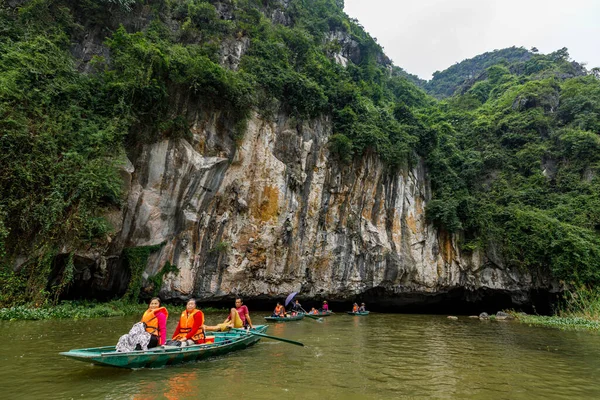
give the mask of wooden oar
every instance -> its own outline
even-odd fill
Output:
[[[305,314],[304,315],[305,317],[315,320],[319,322],[322,322],[323,320],[322,318],[315,315]]]
[[[237,328],[233,328],[232,330],[243,332],[254,335],[267,338],[284,342],[304,347],[304,344],[300,342],[295,341],[274,336],[268,335],[250,330],[248,330]]]

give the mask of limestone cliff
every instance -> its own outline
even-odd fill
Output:
[[[349,165],[341,164],[329,155],[327,143],[331,130],[327,117],[299,125],[283,114],[271,123],[253,116],[242,141],[236,144],[217,126],[218,115],[201,116],[193,115],[194,137],[192,144],[183,139],[163,141],[145,146],[132,164],[126,207],[121,216],[121,227],[107,253],[98,258],[118,260],[123,248],[163,244],[160,250],[150,256],[144,279],[156,275],[167,262],[177,266],[180,273],[166,275],[160,294],[167,299],[195,296],[203,300],[218,301],[236,295],[257,299],[278,298],[298,290],[304,297],[348,301],[358,296],[389,305],[418,305],[440,301],[458,289],[462,300],[481,300],[487,292],[505,293],[504,303],[528,304],[530,291],[551,288],[550,283],[504,266],[502,260],[493,254],[461,253],[457,245],[457,237],[438,231],[425,221],[424,208],[429,198],[427,172],[422,163],[400,171],[391,171],[371,154]],[[88,285],[101,287],[107,283],[101,276],[88,274]]]
[[[383,306],[425,306],[451,299],[461,302],[492,301],[497,308],[536,303],[536,295],[560,290],[546,275],[510,268],[492,242],[482,250],[461,252],[460,234],[450,234],[427,223],[424,210],[432,197],[425,160],[413,149],[404,167],[391,167],[366,146],[348,164],[330,151],[329,140],[333,133],[334,117],[319,110],[318,118],[302,100],[305,93],[329,102],[318,85],[290,67],[279,81],[297,83],[301,89],[286,98],[285,89],[265,102],[275,106],[266,112],[255,102],[244,132],[234,133],[233,113],[207,101],[200,103],[198,93],[210,78],[192,84],[173,72],[175,78],[160,69],[148,82],[161,78],[167,82],[158,90],[170,104],[162,108],[169,117],[185,121],[190,131],[175,138],[165,134],[139,134],[153,139],[124,145],[127,156],[121,169],[124,191],[123,206],[106,215],[114,230],[101,245],[75,249],[65,244],[58,257],[74,252],[75,277],[65,296],[107,298],[123,295],[134,275],[127,266],[126,249],[159,245],[150,255],[142,275],[145,295],[158,291],[163,299],[181,299],[191,296],[216,303],[238,295],[257,301],[280,298],[296,290],[306,299],[346,302],[360,298]],[[105,40],[122,25],[121,34],[143,31],[154,23],[165,36],[194,47],[208,37],[220,71],[239,71],[254,39],[248,35],[250,17],[288,27],[307,10],[288,13],[293,1],[262,2],[277,6],[270,12],[257,8],[242,19],[245,24],[233,29],[235,1],[213,1],[193,15],[187,3],[139,2],[133,12],[125,12],[112,3],[110,12],[97,21],[82,12],[72,14],[78,22],[70,48],[79,74],[95,74],[100,59],[107,71],[115,58]],[[395,67],[367,34],[338,15],[325,23],[329,32],[312,37],[302,30],[284,31],[284,37],[298,36],[299,53],[318,42],[336,74],[346,73],[346,68],[376,79],[391,78]],[[219,42],[203,30],[209,22],[230,33]],[[414,118],[406,105],[404,110],[377,109],[374,114],[399,112],[402,125]],[[410,102],[414,94],[398,81],[390,91],[403,92],[399,103]],[[304,108],[303,119],[286,109],[284,102],[292,98]],[[340,102],[349,86],[348,98],[357,97],[360,84],[351,83],[338,91]],[[366,99],[357,110],[375,109],[376,100]],[[167,264],[178,268],[156,280]],[[362,72],[356,70],[365,59],[374,64]],[[150,129],[142,120],[131,131]],[[274,50],[284,44],[268,42],[265,48]],[[210,19],[199,11],[211,9],[216,14]],[[373,97],[382,96],[377,85],[373,84]],[[340,109],[356,114],[345,102]],[[164,55],[154,46],[156,57]]]

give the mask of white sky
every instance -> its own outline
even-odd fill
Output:
[[[358,19],[359,23],[374,37],[397,66],[424,79],[430,79],[433,72],[443,70],[456,63],[485,52],[513,46],[529,48],[536,46],[541,53],[548,53],[564,47],[568,48],[571,59],[587,64],[586,68],[600,67],[600,0],[388,0],[345,0],[345,12],[351,17]]]

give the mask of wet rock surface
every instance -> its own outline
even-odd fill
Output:
[[[341,165],[329,156],[327,145],[332,126],[327,118],[300,123],[280,114],[273,122],[253,116],[244,137],[236,146],[215,115],[189,113],[195,120],[193,124],[194,139],[191,143],[184,139],[166,140],[144,146],[122,173],[129,191],[116,233],[106,251],[97,255],[95,270],[99,270],[100,259],[111,260],[98,279],[90,279],[98,290],[120,292],[126,287],[121,281],[129,276],[120,269],[123,248],[162,244],[160,250],[150,255],[144,278],[155,276],[166,263],[178,266],[179,272],[166,274],[159,294],[165,299],[183,299],[192,295],[206,302],[228,301],[236,294],[259,301],[283,297],[296,290],[311,299],[327,299],[342,302],[359,297],[384,309],[442,309],[445,304],[475,304],[487,301],[499,309],[531,303],[531,290],[551,290],[551,283],[543,278],[507,268],[498,254],[478,252],[463,254],[457,246],[457,237],[436,229],[426,222],[424,210],[430,195],[426,169],[422,162],[401,171],[391,171],[373,155],[368,155],[350,165]],[[85,286],[83,280],[74,286]]]

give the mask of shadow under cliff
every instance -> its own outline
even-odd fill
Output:
[[[331,310],[341,313],[351,310],[353,302],[366,303],[367,309],[374,312],[393,313],[468,315],[477,315],[483,312],[494,314],[499,311],[512,309],[518,311],[548,315],[552,314],[559,301],[560,294],[542,290],[535,290],[519,293],[498,290],[482,289],[473,291],[462,288],[454,289],[444,293],[405,293],[392,296],[383,294],[384,290],[376,287],[358,296],[352,301],[327,300]],[[274,308],[277,301],[283,302],[284,298],[272,298],[262,297],[244,299],[244,303],[253,311],[270,311]],[[234,305],[234,297],[218,301],[199,301],[200,307],[229,308]],[[325,298],[305,298],[299,295],[298,300],[307,311],[312,307],[319,308]]]

